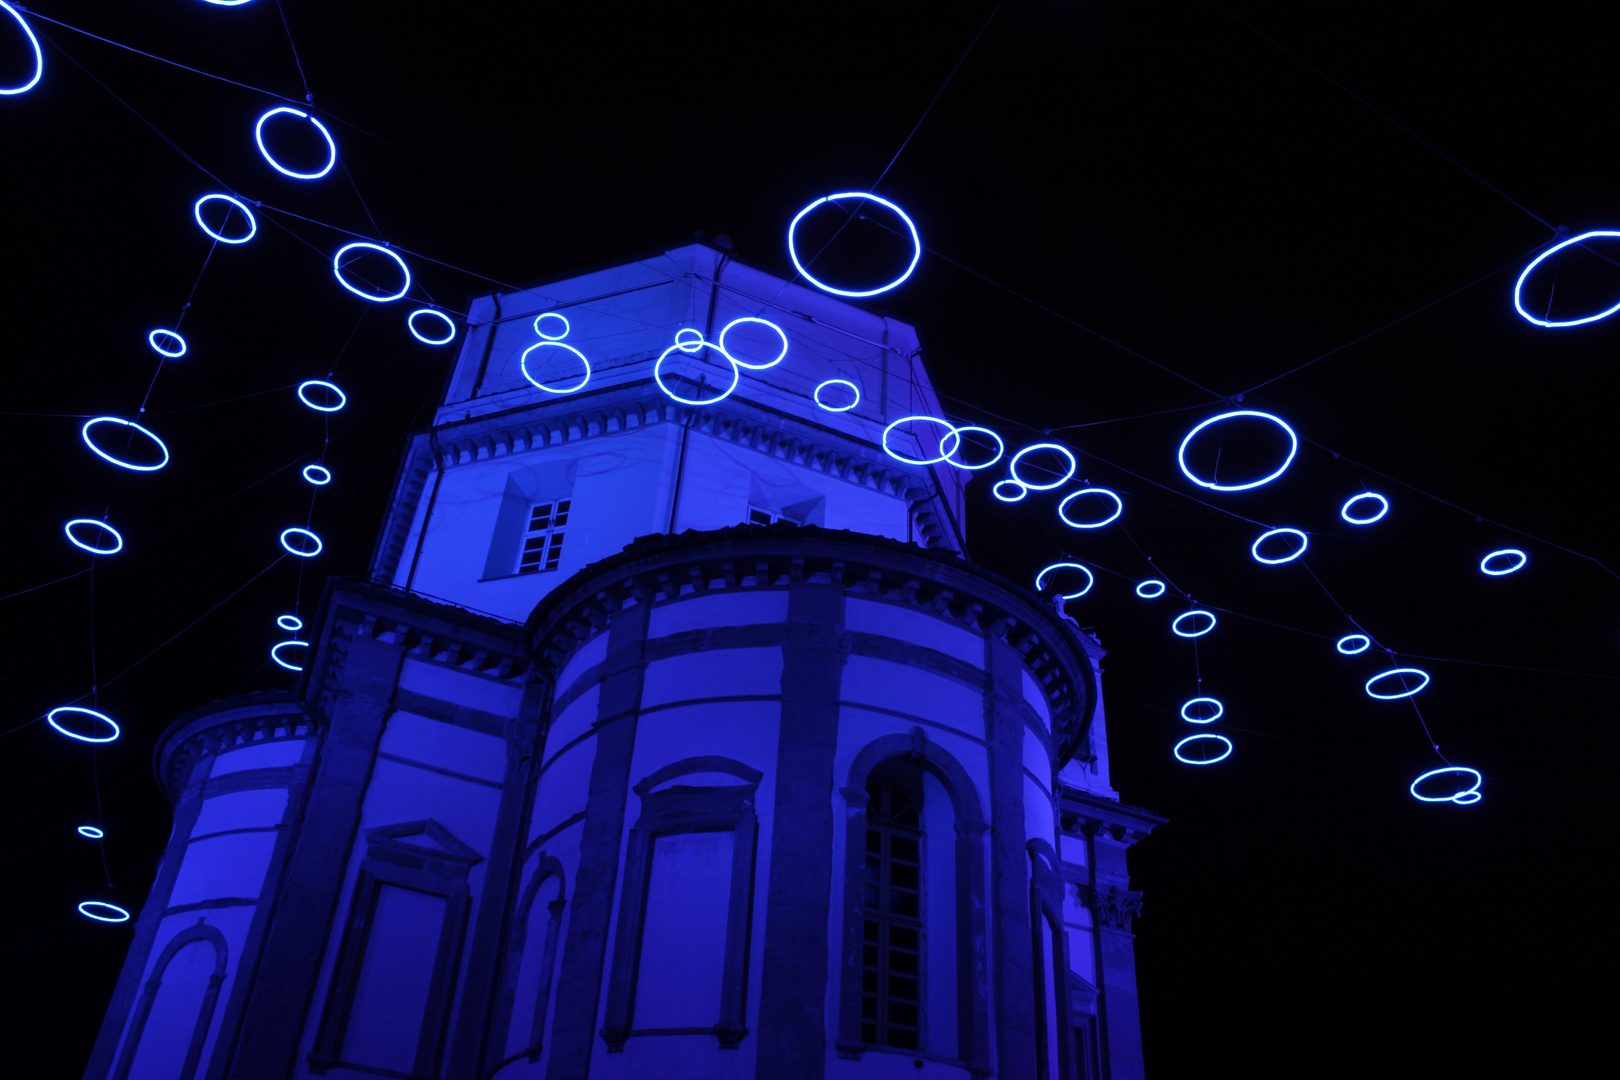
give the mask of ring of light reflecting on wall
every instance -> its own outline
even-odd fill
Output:
[[[1480,571],[1489,576],[1502,576],[1513,573],[1523,568],[1528,563],[1527,554],[1521,550],[1509,548],[1491,552],[1482,559],[1479,565]],[[1493,561],[1504,557],[1512,564],[1499,568],[1492,568]]]
[[[177,332],[165,329],[153,329],[147,336],[148,343],[152,349],[167,358],[174,359],[182,357],[186,354],[188,347],[184,338]],[[169,345],[160,344],[160,340]]]
[[[1194,638],[1203,636],[1213,630],[1217,624],[1217,617],[1211,612],[1201,609],[1194,609],[1178,615],[1172,622],[1171,627],[1173,633],[1184,638]],[[1182,627],[1183,620],[1200,617],[1208,621],[1202,629],[1192,630],[1187,630]]]
[[[846,412],[855,408],[860,402],[860,390],[857,384],[850,380],[839,378],[833,378],[825,381],[817,385],[813,392],[813,398],[816,405],[823,410],[831,412]],[[828,405],[822,398],[822,393],[825,388],[839,386],[847,388],[853,397],[847,405],[839,406]]]
[[[115,417],[105,416],[93,418],[85,423],[81,429],[81,437],[88,447],[96,454],[114,465],[135,471],[157,471],[166,466],[170,459],[169,451],[165,443],[154,433],[140,424]],[[150,439],[162,453],[162,460],[152,465],[139,464],[123,460],[103,450],[95,444],[90,434],[93,425],[111,423],[132,429]]]
[[[1256,539],[1251,547],[1251,555],[1256,561],[1268,565],[1278,565],[1292,561],[1302,556],[1308,547],[1308,536],[1300,530],[1286,527],[1269,530]],[[1298,547],[1290,553],[1276,558],[1269,558],[1260,553],[1261,546],[1269,539],[1281,536],[1297,537]]]
[[[1064,445],[1053,443],[1036,443],[1021,449],[1010,459],[1008,468],[1011,479],[1021,484],[1029,490],[1036,491],[1051,490],[1061,486],[1072,478],[1077,470],[1077,461],[1073,453]],[[1058,480],[1048,483],[1034,483],[1017,474],[1019,461],[1027,454],[1044,450],[1053,451],[1062,455],[1068,462],[1067,470]]]
[[[118,724],[108,716],[96,710],[74,706],[63,706],[51,710],[47,715],[48,724],[62,734],[79,741],[98,744],[115,741],[122,734]],[[69,714],[87,716],[100,723],[107,725],[111,730],[111,734],[103,737],[97,737],[76,732],[65,727],[58,721],[58,717]]]
[[[1286,471],[1297,453],[1298,437],[1288,424],[1274,415],[1254,410],[1237,410],[1220,414],[1203,421],[1190,430],[1181,443],[1177,452],[1178,465],[1185,476],[1197,485],[1213,490],[1224,492],[1246,490],[1261,486],[1278,478]],[[1238,417],[1257,417],[1271,422],[1284,429],[1290,440],[1290,448],[1283,462],[1276,470],[1260,479],[1241,484],[1220,484],[1213,479],[1207,480],[1195,475],[1186,463],[1185,456],[1189,444],[1202,430],[1211,425]]]
[[[21,29],[28,42],[34,57],[34,70],[32,76],[23,83],[10,87],[0,87],[0,96],[11,96],[25,93],[35,87],[40,81],[43,75],[43,55],[38,39],[20,12],[10,3],[0,0],[0,7],[6,11]]]
[[[1420,669],[1405,667],[1391,669],[1378,673],[1367,680],[1364,689],[1369,696],[1379,700],[1398,700],[1413,696],[1424,689],[1431,681],[1428,673]],[[1395,693],[1380,693],[1373,689],[1375,684],[1387,678],[1397,678],[1401,683],[1402,689]],[[1406,679],[1407,675],[1419,677],[1423,680],[1414,687],[1406,687]]]
[[[297,386],[297,396],[307,407],[320,412],[329,413],[339,411],[345,407],[347,402],[346,396],[342,390],[333,383],[325,380],[307,380]],[[319,405],[308,396],[307,390],[317,387],[329,391],[337,396],[338,402],[334,405]]]
[[[520,369],[526,380],[536,387],[546,392],[561,395],[571,394],[583,389],[589,383],[592,373],[590,362],[580,350],[564,342],[547,339],[530,346],[520,355]],[[529,369],[529,358],[535,351],[548,348],[561,349],[573,355],[584,365],[584,373],[577,384],[570,386],[551,386],[539,380]]]
[[[1367,525],[1381,520],[1389,511],[1389,502],[1383,495],[1373,492],[1364,492],[1353,496],[1344,503],[1340,512],[1341,518],[1352,525]],[[1376,502],[1378,508],[1368,516],[1353,516],[1351,510],[1357,503],[1368,500]]]
[[[88,825],[81,825],[76,830],[79,835],[89,839],[100,839],[104,838],[105,834],[103,830],[97,827]]]
[[[221,243],[236,245],[246,243],[256,235],[257,227],[256,219],[245,203],[229,195],[218,193],[204,195],[194,203],[194,217],[201,229],[212,238]],[[239,237],[231,237],[215,231],[207,224],[202,215],[203,204],[215,200],[225,201],[231,207],[239,210],[247,217],[248,229],[246,234]],[[227,209],[226,222],[230,213]]]
[[[255,141],[262,156],[277,171],[291,178],[303,180],[319,179],[327,175],[337,163],[337,152],[335,144],[329,131],[318,119],[297,108],[282,106],[266,111],[257,121],[254,131]],[[271,118],[283,114],[307,120],[314,125],[326,142],[329,154],[327,163],[318,171],[310,173],[299,172],[288,168],[277,161],[265,144],[263,137],[263,127]]]
[[[1085,488],[1067,495],[1060,503],[1058,509],[1058,515],[1065,524],[1078,529],[1093,529],[1103,527],[1119,518],[1123,510],[1123,500],[1112,490],[1101,488]],[[1113,509],[1111,514],[1097,521],[1085,522],[1075,521],[1068,516],[1067,510],[1071,502],[1086,496],[1098,496],[1105,497],[1113,502]]]
[[[722,329],[717,339],[717,346],[732,362],[740,367],[755,370],[763,370],[773,367],[785,358],[789,349],[788,337],[782,328],[769,320],[757,317],[742,317],[733,320]],[[781,338],[781,350],[774,359],[766,362],[750,362],[739,357],[726,346],[726,337],[729,332],[740,324],[758,324],[768,327]]]
[[[1594,230],[1567,239],[1547,249],[1530,262],[1521,273],[1514,286],[1513,295],[1514,307],[1522,317],[1534,324],[1548,328],[1564,328],[1594,322],[1605,318],[1620,310],[1620,301],[1599,313],[1572,320],[1553,320],[1536,316],[1526,310],[1522,302],[1522,288],[1528,277],[1541,262],[1567,247],[1595,238],[1620,238],[1620,231],[1608,230]]]
[[[813,202],[800,211],[792,220],[788,229],[787,242],[790,258],[797,272],[817,288],[834,295],[852,298],[863,298],[880,294],[896,287],[909,278],[920,260],[922,249],[919,235],[913,222],[897,204],[868,192],[845,192],[823,197]],[[795,242],[796,229],[804,217],[823,204],[849,198],[858,198],[873,201],[893,211],[905,224],[913,245],[913,254],[910,262],[902,273],[891,282],[870,290],[845,290],[827,284],[814,277],[800,261]]]
[[[1086,584],[1079,590],[1072,593],[1060,593],[1059,598],[1065,601],[1080,598],[1090,591],[1095,582],[1094,576],[1088,568],[1081,564],[1070,562],[1059,562],[1047,566],[1038,573],[1035,582],[1035,588],[1038,593],[1042,590],[1044,580],[1049,573],[1062,569],[1078,570],[1086,576]]]
[[[653,371],[655,382],[666,395],[678,403],[694,406],[705,406],[714,404],[727,398],[739,385],[741,368],[714,344],[706,341],[700,334],[695,338],[683,338],[682,334],[688,331],[677,331],[676,343],[663,351],[655,363]],[[674,353],[693,355],[701,352],[706,347],[724,358],[732,373],[731,382],[723,391],[710,398],[687,398],[677,393],[664,381],[663,364]],[[686,380],[704,385],[700,380]]]
[[[330,483],[333,477],[331,471],[323,466],[315,464],[305,465],[302,471],[303,480],[315,486],[324,486]]]
[[[1222,735],[1204,732],[1189,736],[1176,743],[1173,749],[1173,753],[1177,760],[1190,765],[1204,765],[1213,764],[1226,759],[1232,753],[1233,743]],[[1222,748],[1215,757],[1192,758],[1184,755],[1183,750],[1190,745],[1219,744]]]
[[[571,330],[571,324],[567,317],[557,312],[545,312],[537,316],[532,324],[537,335],[547,341],[559,341],[566,337]],[[552,333],[542,329],[542,325],[545,320],[556,320],[560,322],[562,327],[560,332]]]
[[[289,632],[297,632],[303,628],[303,621],[295,615],[288,614],[284,614],[277,617],[276,622],[278,627]]]
[[[898,419],[887,426],[881,435],[881,444],[885,453],[895,460],[908,465],[926,466],[945,462],[959,448],[961,440],[960,431],[948,421],[940,418],[924,415],[910,415]],[[890,435],[897,426],[919,421],[940,425],[947,429],[948,438],[942,438],[939,445],[943,448],[949,439],[949,449],[944,449],[936,456],[928,458],[910,458],[898,453],[889,446]]]
[[[103,556],[115,554],[122,550],[124,544],[123,537],[115,528],[101,521],[93,519],[73,519],[64,524],[64,533],[72,544],[94,555]],[[97,547],[78,538],[74,533],[75,526],[89,526],[101,530],[110,540],[110,545],[105,547]]]
[[[307,558],[316,556],[320,554],[324,546],[320,538],[310,530],[299,527],[284,529],[280,535],[280,542],[284,549],[295,556]],[[289,537],[308,537],[315,545],[313,550],[301,550],[293,546],[289,541]]]
[[[77,905],[77,910],[83,915],[96,921],[108,923],[121,923],[129,921],[131,915],[126,909],[114,904],[97,901],[84,901]]]
[[[296,672],[304,670],[302,665],[292,663],[279,654],[282,649],[293,646],[308,648],[309,642],[297,640],[285,640],[271,647],[270,654],[272,661],[285,669]]]
[[[1139,583],[1135,588],[1135,594],[1139,597],[1145,599],[1153,599],[1163,596],[1167,590],[1167,586],[1164,581],[1157,579],[1148,579]]]
[[[990,429],[975,425],[966,425],[957,428],[958,442],[946,459],[947,463],[968,471],[977,471],[995,465],[1005,453],[1005,445],[999,434]],[[965,441],[964,435],[971,432],[978,432],[990,436],[996,443],[995,455],[980,463],[969,464],[957,460],[955,456]]]
[[[1224,714],[1224,705],[1216,698],[1205,696],[1199,696],[1188,700],[1181,705],[1180,710],[1181,719],[1190,723],[1199,724],[1212,723]],[[1192,707],[1206,704],[1213,706],[1213,712],[1205,717],[1196,717],[1191,714]]]
[[[1019,481],[1011,479],[1003,479],[996,482],[992,487],[992,494],[996,499],[1005,503],[1016,503],[1026,497],[1029,491],[1028,487]]]
[[[407,330],[419,341],[427,345],[436,346],[448,344],[455,339],[457,332],[457,325],[451,318],[442,312],[431,308],[421,308],[410,313],[407,318]],[[446,336],[435,338],[423,333],[417,326],[417,319],[424,316],[442,320],[446,330]]]
[[[1339,653],[1345,655],[1357,655],[1367,650],[1371,645],[1371,638],[1364,634],[1350,634],[1339,639],[1335,646]]]
[[[1460,805],[1470,805],[1479,801],[1483,794],[1479,790],[1483,780],[1482,774],[1473,768],[1461,766],[1447,766],[1427,771],[1416,777],[1408,789],[1413,797],[1423,802],[1450,802]],[[1458,774],[1460,780],[1470,776],[1473,780],[1461,789],[1448,796],[1431,796],[1423,794],[1417,788],[1427,779],[1445,774]]]
[[[383,303],[397,301],[408,293],[411,283],[411,277],[409,269],[402,257],[388,247],[368,242],[355,242],[346,245],[338,250],[333,259],[333,272],[340,284],[348,291],[368,301]],[[342,274],[343,257],[346,253],[360,249],[376,251],[389,257],[397,264],[402,274],[403,280],[398,292],[389,294],[369,293],[351,284]]]

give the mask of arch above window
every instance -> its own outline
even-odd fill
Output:
[[[145,1029],[171,961],[186,947],[205,942],[214,949],[214,963],[189,1040],[184,1061],[177,1075],[177,1080],[192,1080],[196,1073],[211,1024],[220,988],[224,980],[229,945],[220,931],[200,918],[197,924],[177,933],[167,944],[154,965],[134,1014],[118,1063],[112,1075],[115,1080],[126,1080],[140,1051]]]

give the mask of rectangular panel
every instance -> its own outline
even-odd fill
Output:
[[[461,773],[498,781],[505,777],[507,743],[504,739],[402,711],[388,717],[379,747],[380,751]]]
[[[845,600],[845,626],[848,630],[882,635],[934,649],[979,668],[984,668],[984,637],[938,617],[894,603],[873,601],[850,597]]]
[[[227,751],[214,760],[210,774],[215,777],[230,773],[255,769],[282,767],[295,764],[302,758],[305,739],[297,738],[250,745]]]
[[[656,838],[653,847],[631,1028],[711,1027],[719,1021],[735,832],[684,833]]]
[[[447,904],[447,898],[383,883],[378,888],[360,970],[356,978],[340,1058],[345,1061],[406,1073],[413,1071]]]
[[[284,788],[267,788],[234,792],[205,799],[191,833],[195,837],[237,829],[273,826],[280,823],[287,807],[288,790]]]

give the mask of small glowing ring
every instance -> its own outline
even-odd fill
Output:
[[[1335,646],[1337,651],[1343,655],[1357,655],[1367,650],[1371,645],[1371,639],[1365,634],[1350,634],[1339,639]]]
[[[1083,588],[1076,592],[1067,594],[1059,594],[1059,598],[1063,600],[1069,600],[1081,597],[1091,590],[1095,582],[1094,576],[1088,568],[1080,564],[1071,562],[1059,562],[1047,566],[1040,571],[1035,580],[1035,588],[1037,592],[1041,591],[1043,582],[1047,575],[1054,570],[1063,569],[1077,569],[1086,575],[1087,581]]]
[[[326,413],[336,412],[345,407],[347,402],[346,396],[341,389],[333,383],[323,380],[308,380],[298,385],[297,395],[304,404],[314,410]],[[322,387],[336,394],[339,400],[336,405],[326,406],[317,404],[306,395],[306,389],[312,387]]]
[[[1135,592],[1138,597],[1145,599],[1154,599],[1164,595],[1167,590],[1166,582],[1156,579],[1149,579],[1141,582],[1135,587]]]
[[[303,628],[303,621],[295,615],[285,614],[277,617],[276,622],[278,627],[289,632],[297,632]]]
[[[729,396],[739,385],[741,368],[726,354],[715,345],[709,343],[695,330],[684,329],[677,332],[676,343],[663,351],[655,363],[654,378],[660,388],[668,397],[680,403],[695,406],[713,405]],[[731,384],[722,392],[708,399],[684,398],[677,394],[664,382],[661,371],[662,364],[673,353],[677,351],[688,354],[695,354],[705,347],[713,349],[727,359],[733,373]],[[681,338],[684,333],[696,334],[695,338]]]
[[[422,343],[434,346],[448,344],[456,338],[457,328],[455,322],[442,312],[428,307],[411,312],[407,319],[407,326],[410,333]],[[447,328],[447,335],[441,338],[435,338],[427,336],[417,329],[417,320],[419,316],[427,316],[442,320]]]
[[[1061,486],[1072,478],[1077,470],[1077,462],[1072,452],[1064,445],[1053,443],[1037,443],[1023,448],[1012,457],[1009,463],[1009,472],[1012,479],[1032,491],[1040,491],[1051,490]],[[1043,449],[1056,451],[1066,457],[1069,463],[1068,468],[1062,477],[1053,482],[1037,484],[1026,480],[1017,474],[1017,464],[1024,455],[1034,451]]]
[[[117,905],[98,901],[85,901],[77,904],[77,910],[83,915],[93,920],[106,923],[121,923],[129,921],[131,917],[127,910]],[[111,914],[99,914],[91,909],[103,910]]]
[[[81,430],[81,436],[86,444],[94,453],[117,466],[137,471],[156,471],[163,468],[169,461],[170,457],[168,449],[161,439],[148,429],[137,423],[110,416],[94,417],[85,423]],[[152,440],[162,452],[163,458],[159,463],[152,465],[134,464],[115,457],[96,446],[90,437],[90,431],[93,426],[101,423],[112,423],[134,429]]]
[[[1171,628],[1173,633],[1184,638],[1194,638],[1202,636],[1213,630],[1217,624],[1217,617],[1211,612],[1200,609],[1194,609],[1180,614],[1172,621]],[[1193,631],[1186,631],[1181,628],[1182,621],[1196,616],[1201,616],[1208,619],[1208,625],[1202,629]]]
[[[103,838],[105,834],[103,830],[97,827],[88,825],[81,825],[77,829],[78,834],[86,838],[93,839],[99,839]]]
[[[1529,275],[1542,261],[1566,247],[1596,237],[1620,237],[1620,231],[1606,230],[1594,230],[1569,238],[1549,248],[1528,264],[1515,283],[1513,295],[1514,306],[1520,315],[1534,324],[1549,328],[1560,328],[1580,325],[1600,320],[1620,310],[1620,302],[1597,314],[1574,320],[1560,321],[1538,318],[1527,311],[1521,301],[1522,286]]]
[[[185,355],[188,347],[184,338],[176,332],[165,329],[154,329],[148,333],[148,341],[151,348],[166,358],[178,358]],[[160,339],[171,339],[178,344],[168,349],[159,343]]]
[[[572,394],[584,388],[591,378],[592,370],[589,361],[581,351],[566,343],[548,338],[531,346],[523,352],[520,358],[520,368],[526,379],[534,386],[549,393],[560,394]],[[568,351],[580,359],[585,366],[584,376],[577,385],[564,388],[549,386],[541,382],[530,373],[527,367],[527,359],[531,353],[544,348],[558,348]]]
[[[1232,742],[1223,736],[1212,733],[1199,733],[1187,737],[1176,743],[1173,749],[1174,756],[1181,762],[1191,765],[1207,765],[1217,763],[1225,759],[1231,755],[1233,748]],[[1190,744],[1204,740],[1211,740],[1224,744],[1225,749],[1217,757],[1198,759],[1194,759],[1183,756],[1182,749]]]
[[[11,4],[0,0],[0,8],[4,8],[21,27],[33,50],[35,61],[34,75],[26,82],[14,87],[0,88],[0,96],[10,96],[25,93],[38,84],[43,74],[43,58],[42,51],[36,36],[22,16]]]
[[[292,555],[307,558],[319,555],[323,549],[324,545],[318,536],[308,529],[294,527],[283,530],[280,536],[280,544]],[[315,547],[312,551],[299,550],[289,543],[289,537],[294,535],[306,536],[313,540]]]
[[[1292,561],[1303,555],[1308,546],[1308,537],[1304,532],[1293,528],[1276,528],[1266,532],[1256,539],[1251,548],[1251,555],[1258,562],[1269,565],[1276,565]],[[1299,544],[1297,550],[1278,558],[1266,558],[1259,553],[1260,546],[1268,539],[1279,535],[1290,535],[1298,538]]]
[[[333,259],[333,268],[334,274],[341,285],[350,292],[366,300],[380,303],[393,302],[405,296],[411,286],[411,277],[409,269],[402,257],[387,247],[369,242],[353,242],[339,249]],[[356,249],[364,249],[378,251],[393,259],[401,269],[403,276],[403,284],[397,293],[382,295],[369,293],[352,285],[342,276],[341,261],[344,254]]]
[[[1461,805],[1470,805],[1479,801],[1482,796],[1479,788],[1483,781],[1482,774],[1477,770],[1462,766],[1448,766],[1423,773],[1412,782],[1409,789],[1413,797],[1423,802],[1451,802]],[[1474,778],[1472,783],[1452,795],[1444,797],[1426,796],[1418,792],[1418,785],[1428,778],[1447,773],[1470,775]]]
[[[677,330],[675,337],[676,346],[683,352],[694,354],[700,351],[706,343],[701,332],[693,328],[688,327]]]
[[[260,117],[255,126],[255,140],[262,155],[271,166],[288,177],[303,180],[310,180],[322,178],[330,172],[337,160],[337,149],[329,131],[318,119],[299,109],[284,106],[270,109]],[[282,113],[309,120],[321,133],[329,147],[329,160],[319,171],[311,173],[301,173],[288,169],[276,161],[264,143],[262,136],[263,125],[272,117]]]
[[[245,203],[229,195],[214,193],[199,198],[194,205],[194,218],[205,233],[219,242],[235,245],[246,243],[256,235],[257,227],[256,219]],[[247,233],[239,238],[228,237],[210,228],[203,219],[201,212],[203,204],[212,200],[223,200],[241,211],[246,215],[249,228]]]
[[[120,726],[109,717],[95,710],[72,706],[54,708],[47,715],[48,724],[62,734],[79,741],[98,744],[115,741],[121,734]],[[103,737],[93,737],[77,733],[62,726],[57,720],[58,714],[71,713],[87,715],[108,725],[112,731],[110,735]]]
[[[1219,700],[1212,697],[1202,696],[1190,699],[1182,704],[1180,711],[1181,718],[1189,723],[1202,724],[1212,723],[1224,714],[1224,706]],[[1189,714],[1190,708],[1201,703],[1207,703],[1213,705],[1215,710],[1212,715],[1205,718],[1197,718]]]
[[[1364,492],[1349,498],[1341,508],[1341,518],[1352,525],[1367,525],[1381,520],[1387,513],[1389,509],[1389,501],[1380,494],[1372,492]],[[1378,504],[1378,509],[1371,516],[1359,517],[1352,516],[1351,511],[1352,506],[1364,500],[1375,500]]]
[[[945,420],[935,417],[923,415],[909,415],[892,422],[884,429],[881,439],[882,448],[888,456],[905,464],[924,466],[946,462],[960,446],[962,431]],[[912,421],[926,421],[941,425],[949,429],[949,437],[941,439],[940,446],[945,446],[949,438],[954,439],[948,450],[944,450],[937,456],[925,459],[912,459],[897,453],[889,447],[888,440],[893,428]]]
[[[1029,488],[1020,481],[1012,479],[1003,479],[996,482],[992,487],[992,495],[1000,501],[1007,503],[1016,503],[1027,496]],[[1018,493],[1014,495],[1005,495],[1001,492],[1004,486]]]
[[[1482,559],[1479,566],[1480,571],[1489,576],[1502,576],[1513,573],[1524,567],[1527,562],[1527,554],[1521,550],[1509,548],[1491,552]],[[1502,569],[1488,569],[1488,564],[1499,557],[1517,558],[1516,562]]]
[[[203,2],[218,6],[239,6],[251,2],[251,0],[203,0]]]
[[[845,192],[824,197],[813,202],[800,211],[792,220],[788,229],[787,242],[790,258],[799,274],[816,287],[831,294],[853,298],[863,298],[880,294],[900,285],[911,275],[920,260],[922,249],[919,235],[913,222],[895,203],[867,192]],[[914,246],[914,253],[910,263],[902,273],[892,282],[870,290],[844,290],[825,284],[810,274],[800,261],[796,249],[794,238],[797,226],[804,217],[822,204],[847,198],[864,198],[878,203],[895,212],[906,225]]]
[[[72,519],[65,524],[64,532],[72,544],[94,555],[111,555],[120,551],[124,543],[122,536],[115,528],[103,522],[92,519]],[[111,536],[112,547],[95,547],[75,537],[73,532],[74,526],[89,525],[102,530]]]
[[[786,357],[789,347],[787,336],[780,326],[763,318],[755,317],[741,317],[727,324],[718,335],[717,345],[721,352],[740,367],[755,370],[765,370],[779,363]],[[743,360],[730,353],[725,346],[726,333],[741,323],[757,323],[769,327],[779,335],[782,341],[781,351],[777,357],[765,363],[756,363]]]
[[[322,465],[311,464],[304,467],[302,471],[303,478],[309,483],[315,486],[324,486],[332,481],[332,473]]]
[[[1278,417],[1268,413],[1252,410],[1238,410],[1220,414],[1205,420],[1190,430],[1181,443],[1177,453],[1178,465],[1185,476],[1197,485],[1216,491],[1236,491],[1250,489],[1261,486],[1281,476],[1287,469],[1296,455],[1298,447],[1298,437],[1290,426]],[[1207,481],[1193,474],[1185,462],[1185,452],[1192,439],[1204,428],[1215,423],[1240,416],[1251,416],[1269,420],[1283,429],[1290,437],[1290,449],[1283,463],[1274,471],[1261,479],[1239,485],[1223,485],[1211,480]]]
[[[999,435],[991,429],[975,425],[967,425],[957,428],[958,440],[957,445],[946,459],[949,464],[968,471],[975,471],[989,467],[997,463],[1003,456],[1005,452],[1005,444]],[[985,462],[973,465],[965,464],[956,460],[954,454],[962,447],[960,436],[968,432],[981,432],[987,434],[997,442],[997,449],[995,455]]]
[[[860,388],[850,380],[835,378],[823,382],[817,385],[813,393],[815,404],[823,410],[831,412],[846,412],[855,408],[860,403]],[[830,406],[823,402],[821,395],[823,389],[831,386],[841,386],[848,387],[853,396],[853,400],[847,405],[839,407]]]
[[[571,330],[571,325],[568,319],[559,313],[553,312],[545,312],[536,317],[533,324],[536,334],[547,341],[559,341],[568,335]],[[547,333],[541,329],[541,321],[547,319],[556,319],[562,321],[562,333],[553,334]]]
[[[1074,528],[1085,529],[1101,528],[1122,516],[1123,502],[1117,494],[1110,490],[1102,488],[1084,488],[1065,497],[1059,504],[1058,515],[1064,523]],[[1113,500],[1115,507],[1111,515],[1098,521],[1085,523],[1077,522],[1067,517],[1066,508],[1072,501],[1085,495],[1103,495]]]
[[[1395,668],[1377,674],[1366,681],[1365,690],[1369,696],[1379,700],[1397,700],[1415,695],[1426,687],[1431,680],[1429,674],[1417,668]],[[1375,683],[1392,676],[1401,676],[1407,674],[1421,675],[1422,681],[1416,687],[1389,694],[1376,693],[1373,689]]]
[[[289,646],[299,646],[308,648],[309,642],[294,640],[286,640],[278,643],[271,648],[270,653],[271,659],[277,664],[285,669],[297,672],[304,670],[302,665],[296,665],[280,657],[280,650]]]

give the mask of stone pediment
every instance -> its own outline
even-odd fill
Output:
[[[379,850],[385,850],[471,866],[483,860],[481,855],[456,837],[442,824],[432,818],[417,821],[374,827],[365,830],[368,848],[374,853]]]

